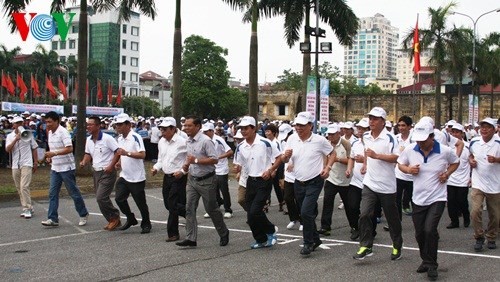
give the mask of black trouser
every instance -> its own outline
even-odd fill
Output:
[[[150,227],[151,225],[148,207],[146,201],[145,190],[145,181],[137,182],[138,183],[127,182],[123,177],[119,177],[116,183],[116,191],[115,200],[122,213],[126,215],[128,220],[134,217],[127,200],[130,194],[131,194],[141,214],[142,219],[141,224],[142,228],[146,227]]]
[[[359,229],[358,220],[359,222],[360,210],[360,206],[362,194],[362,189],[358,187],[353,185],[349,185],[348,192],[348,204],[346,208],[348,207],[350,210],[350,215],[352,219],[353,226],[350,227],[353,228],[357,230]],[[375,218],[374,218],[373,219],[375,222],[375,226],[376,224]]]
[[[279,184],[280,179],[278,175],[277,175],[273,178],[272,179],[272,185],[273,185],[276,196],[279,203],[280,204],[282,204],[284,201],[284,197],[283,192]],[[271,201],[271,195],[270,193],[269,200],[268,198],[270,204]]]
[[[323,206],[321,220],[321,229],[331,230],[332,218],[334,207],[334,200],[337,193],[339,194],[345,206],[344,210],[350,226],[353,228],[358,225],[350,222],[354,219],[353,218],[350,213],[348,193],[349,191],[349,186],[339,186],[334,184],[327,180],[325,181],[324,190]]]
[[[263,209],[270,194],[272,189],[272,179],[266,180],[260,177],[251,177],[249,176],[247,180],[245,200],[246,198],[246,206],[248,207],[247,216],[247,221],[252,232],[253,236],[257,243],[263,243],[267,241],[267,234],[273,234],[275,231],[275,226],[268,219]]]
[[[447,187],[447,202],[448,214],[450,218],[452,224],[459,225],[459,216],[460,212],[463,215],[464,221],[470,220],[470,215],[468,201],[468,187],[461,187],[449,185]]]
[[[172,175],[165,174],[163,178],[163,184],[162,191],[164,206],[169,212],[167,223],[167,233],[169,237],[175,236],[179,236],[179,216],[186,217],[186,191],[187,175],[182,176],[181,178],[177,179]]]
[[[290,182],[284,181],[284,200],[286,204],[290,221],[301,221],[300,214],[295,196],[294,187],[294,183]]]
[[[413,181],[409,181],[403,180],[396,178],[397,188],[396,204],[397,206],[400,218],[402,221],[402,209],[406,209],[410,208],[410,204],[412,199],[413,187]]]
[[[231,201],[228,184],[228,176],[227,174],[225,175],[217,175],[215,176],[216,180],[216,194],[217,202],[219,206],[223,204],[226,213],[227,212],[231,213],[233,212],[231,208]],[[222,193],[222,198],[221,196]]]
[[[362,198],[361,203],[359,224],[360,236],[360,247],[367,247],[371,248],[373,245],[373,236],[374,232],[373,223],[373,219],[377,202],[379,201],[384,213],[389,226],[390,235],[393,242],[393,247],[400,250],[403,243],[401,223],[397,212],[396,199],[396,193],[388,194],[379,193],[375,192],[365,185],[362,191]]]
[[[445,207],[446,202],[441,201],[439,202],[435,202],[427,206],[419,206],[413,203],[412,219],[414,224],[416,240],[419,246],[421,260],[423,265],[429,268],[438,268],[437,258],[439,237],[437,228]]]

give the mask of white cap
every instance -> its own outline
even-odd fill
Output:
[[[246,126],[256,126],[256,123],[254,118],[250,116],[244,116],[241,120],[239,124],[238,125],[239,127]]]
[[[284,123],[279,126],[279,133],[277,138],[281,141],[285,139],[292,130],[293,132],[293,130],[292,126],[286,123]]]
[[[235,133],[234,138],[238,139],[242,139],[244,138],[241,132],[241,129],[238,129],[236,135]]]
[[[353,122],[349,121],[346,122],[341,124],[340,127],[341,128],[347,128],[354,129],[354,125]]]
[[[378,117],[382,117],[385,120],[387,116],[387,114],[385,110],[383,108],[379,107],[375,107],[371,109],[371,111],[366,115]]]
[[[492,118],[488,117],[479,122],[479,124],[488,123],[488,124],[494,126],[492,127],[496,127],[497,123],[497,120],[496,120]]]
[[[419,121],[415,126],[412,135],[412,140],[417,141],[426,141],[430,134],[431,134],[435,131],[431,123],[424,121]]]
[[[301,112],[297,114],[297,116],[294,121],[294,124],[299,124],[303,125],[314,122],[314,116],[309,112]]]
[[[29,123],[29,126],[35,125],[36,127],[36,122],[32,121]]]
[[[464,126],[463,126],[459,123],[455,122],[457,123],[453,124],[452,129],[454,129],[464,132]]]
[[[449,120],[446,124],[447,127],[451,127],[455,124],[458,123],[454,120]]]
[[[17,116],[13,118],[12,123],[22,122],[24,121],[23,117]]]
[[[393,126],[392,122],[390,121],[386,121],[385,123],[385,127],[389,127],[392,128]]]
[[[21,114],[26,115],[30,115],[30,112],[29,111],[25,111]]]
[[[123,123],[129,121],[127,122],[132,122],[128,114],[122,113],[116,116],[115,117],[115,123]]]
[[[203,132],[211,130],[214,131],[214,124],[210,122],[208,122],[202,125],[202,130]]]
[[[175,128],[176,124],[176,120],[172,117],[167,117],[162,120],[162,122],[157,126],[160,127],[165,127],[174,126]]]
[[[370,127],[369,126],[369,122],[368,118],[364,118],[360,120],[356,125],[357,126],[364,128]]]
[[[337,124],[332,124],[330,125],[329,125],[327,129],[326,134],[334,134],[338,132],[340,132],[340,126]]]
[[[422,117],[419,121],[420,122],[426,122],[430,123],[434,128],[435,124],[434,121],[431,117],[427,116]]]

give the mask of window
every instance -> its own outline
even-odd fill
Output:
[[[56,41],[52,41],[52,50],[57,50],[58,48],[58,42]]]
[[[137,92],[137,88],[130,88],[130,95],[133,96],[137,96],[138,90]]]
[[[65,63],[66,61],[66,56],[60,56],[60,60],[59,58],[60,62]]]
[[[73,25],[71,28],[71,33],[74,33],[72,34],[77,33],[79,32],[79,28],[78,25]]]
[[[75,60],[75,56],[73,55],[69,55],[68,60],[69,61],[74,61]]]
[[[139,81],[138,80],[138,74],[136,73],[130,73],[130,81],[135,82]]]
[[[126,80],[126,73],[127,72],[123,71],[121,73],[121,80],[124,81]]]
[[[131,42],[131,50],[136,51],[140,50],[139,49],[139,43],[137,42]]]
[[[122,40],[122,49],[126,49],[127,47],[127,40]]]
[[[61,50],[66,49],[66,41],[61,41],[60,44],[60,48]]]
[[[139,27],[132,26],[131,29],[131,31],[132,35],[137,36],[139,36]]]
[[[140,59],[132,57],[131,57],[130,61],[130,65],[136,67],[138,67],[138,60]]]
[[[76,40],[69,40],[69,49],[75,49],[76,47]]]
[[[126,65],[126,56],[122,56],[122,65]]]
[[[127,32],[127,26],[125,23],[122,27],[122,33],[126,34]]]
[[[287,115],[288,115],[288,105],[276,105],[276,110],[277,114],[282,116]]]

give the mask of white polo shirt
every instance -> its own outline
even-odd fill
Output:
[[[488,143],[484,142],[482,136],[478,136],[472,139],[470,143],[470,152],[474,157],[477,163],[477,167],[472,169],[472,187],[480,190],[486,193],[496,194],[500,193],[500,163],[489,163],[487,159],[487,155],[493,155],[498,158],[500,155],[500,138],[496,133]]]
[[[280,154],[275,142],[272,142],[268,139],[261,136],[257,134],[254,141],[252,145],[248,144],[246,140],[240,143],[236,149],[238,156],[236,160],[235,158],[235,163],[244,167],[246,167],[249,177],[261,177],[264,172],[271,167],[275,160]]]
[[[450,185],[460,187],[468,187],[470,179],[471,169],[469,162],[470,151],[469,150],[470,147],[469,143],[464,141],[464,148],[460,157],[460,163],[457,169],[449,178],[447,184]]]
[[[347,165],[341,163],[337,161],[333,163],[332,167],[330,170],[328,178],[326,180],[335,185],[340,186],[348,186],[350,182],[350,179],[346,177],[345,171],[347,170]],[[338,159],[343,158],[349,158],[351,149],[349,141],[341,138],[338,143],[334,147],[335,151]],[[348,147],[347,149],[341,142],[346,142]]]
[[[361,189],[363,189],[363,184],[364,174],[361,174],[361,169],[363,165],[363,163],[354,162],[353,172],[352,170],[350,185],[356,186],[357,187]],[[351,149],[351,153],[350,157],[353,161],[356,155],[360,155],[364,156],[365,150],[364,143],[363,145],[362,140],[358,139],[357,141],[353,142]]]
[[[124,178],[128,182],[136,183],[146,180],[144,164],[143,159],[137,159],[126,156],[121,156],[121,168],[120,177]],[[140,135],[131,130],[125,139],[122,134],[118,138],[118,146],[128,152],[141,152],[145,151],[144,143]]]
[[[240,155],[240,151],[236,150],[235,150],[233,158],[233,162],[234,164],[238,164],[241,166],[240,175],[239,181],[238,184],[243,187],[246,187],[247,183],[248,173],[248,171],[245,165],[243,164],[239,164],[239,163],[238,159]]]
[[[178,171],[182,170],[182,167],[186,160],[187,154],[187,150],[186,139],[183,138],[176,133],[172,137],[170,141],[168,141],[164,138],[161,138],[158,144],[158,158],[157,163],[152,167],[158,171],[162,170],[166,174],[172,174]]]
[[[319,175],[323,169],[324,163],[324,157],[328,155],[333,151],[333,147],[326,138],[313,133],[307,140],[303,141],[299,138],[298,134],[293,134],[289,136],[285,150],[289,149],[293,150],[291,159],[290,160],[293,164],[293,171],[297,180],[302,181],[307,181]]]
[[[94,142],[91,135],[86,139],[85,153],[90,155],[92,158],[92,165],[95,171],[100,171],[107,167],[111,162],[113,160],[114,154],[119,148],[116,140],[111,136],[100,131],[99,130],[98,139]]]
[[[400,155],[403,152],[406,147],[410,146],[413,142],[411,139],[411,133],[410,133],[407,139],[405,140],[404,141],[401,134],[397,134],[396,136],[398,143],[398,149]],[[402,172],[396,164],[395,172],[396,178],[399,179],[407,181],[413,181],[413,177],[411,174],[407,174]]]
[[[15,143],[11,152],[11,156],[12,162],[11,167],[16,169],[20,169],[20,168],[25,166],[29,167],[33,167],[33,158],[32,154],[34,149],[39,148],[33,137],[28,142],[22,141],[24,140],[19,140]],[[5,147],[9,146],[15,140],[16,136],[15,130],[14,130],[6,136],[6,142]]]
[[[150,143],[157,144],[159,143],[159,141],[162,137],[162,136],[161,132],[157,126],[154,126],[151,128]]]
[[[224,139],[216,134],[214,134],[212,140],[213,144],[214,143],[217,156],[218,158],[221,154],[222,155],[231,150],[231,148],[229,147]],[[215,171],[216,175],[225,175],[229,174],[228,159],[227,157],[222,159],[218,159],[218,163],[215,166]]]
[[[454,150],[434,140],[434,144],[431,153],[425,158],[418,144],[413,144],[405,149],[398,159],[398,163],[413,166],[419,164],[420,166],[419,173],[414,175],[412,200],[416,205],[423,206],[427,206],[438,201],[447,201],[447,187],[446,183],[441,183],[439,179],[439,174],[446,171],[447,167],[451,164],[458,163],[459,159]]]
[[[58,151],[68,147],[72,146],[72,141],[69,132],[63,126],[59,125],[55,132],[49,131],[48,136],[48,141],[49,147],[51,152]],[[76,169],[74,157],[72,151],[71,153],[62,155],[57,155],[51,158],[51,170],[58,172],[63,172]]]
[[[364,178],[363,183],[373,191],[378,193],[389,194],[396,193],[397,188],[396,184],[395,169],[396,164],[380,160],[367,157],[367,171]],[[378,154],[395,155],[399,155],[398,150],[398,141],[385,127],[376,139],[371,135],[371,131],[364,133],[363,138],[365,149],[369,148]]]

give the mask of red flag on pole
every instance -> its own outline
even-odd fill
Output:
[[[103,100],[103,95],[101,87],[101,83],[99,79],[97,79],[97,98],[99,102]]]
[[[73,97],[77,97],[78,85],[78,80],[76,80],[75,83],[73,93]]]
[[[15,95],[15,87],[9,74],[7,74],[5,81],[6,79],[6,88],[8,92],[12,95]]]
[[[86,98],[88,102],[89,99],[89,81],[87,78],[86,83]]]
[[[122,85],[120,84],[118,91],[117,100],[116,98],[116,103],[117,105],[121,105],[122,99]]]
[[[34,76],[31,73],[31,81],[30,81],[32,92],[34,97],[41,97],[41,93],[40,92],[38,83]]]
[[[1,85],[1,86],[6,88],[6,90],[8,86],[7,83],[6,78],[2,69]]]
[[[419,42],[418,23],[418,16],[414,32],[413,41],[414,62],[414,73],[417,74],[418,74],[421,68],[420,61],[420,46]]]
[[[111,104],[112,102],[112,85],[110,80],[108,80],[108,88],[107,93],[108,99],[107,97],[108,104]]]
[[[53,85],[50,79],[46,76],[45,82],[47,90],[50,92],[52,98],[55,99],[57,98],[57,94]]]
[[[23,102],[24,102],[26,93],[28,92],[28,89],[23,80],[21,76],[18,72],[16,80],[17,86],[20,90],[20,101]]]
[[[61,92],[63,95],[63,100],[67,100],[67,92],[66,87],[60,77],[58,77],[58,87]]]

